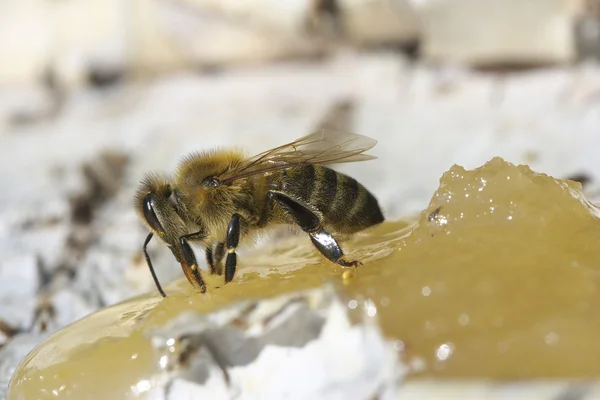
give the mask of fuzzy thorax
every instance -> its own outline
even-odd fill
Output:
[[[241,164],[246,156],[239,150],[226,149],[192,154],[184,159],[179,166],[174,179],[174,193],[181,213],[196,224],[205,227],[209,236],[215,236],[224,237],[225,230],[232,215],[238,211],[238,205],[246,202],[251,194],[246,191],[247,180],[242,179],[223,185],[219,184],[219,177],[233,170]]]

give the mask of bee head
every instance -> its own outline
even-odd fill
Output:
[[[142,182],[135,197],[135,208],[140,218],[147,227],[164,241],[167,245],[172,246],[185,231],[185,224],[177,212],[176,207],[171,198],[172,192],[171,187],[167,179],[154,175],[148,175]]]

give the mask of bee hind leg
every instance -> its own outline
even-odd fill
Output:
[[[288,196],[284,193],[280,192],[271,191],[268,196],[277,201],[283,208],[288,213],[292,216],[298,226],[304,231],[308,233],[313,244],[321,254],[331,261],[345,267],[355,267],[361,264],[359,261],[349,261],[345,259],[343,251],[333,236],[322,227],[320,219],[315,213]]]
[[[237,260],[236,250],[239,244],[240,230],[240,215],[236,213],[232,217],[228,226],[226,238],[226,243],[227,255],[225,265],[225,283],[231,282],[236,272]]]

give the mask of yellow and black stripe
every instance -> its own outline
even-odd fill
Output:
[[[318,211],[323,215],[323,223],[332,226],[337,231],[343,233],[354,233],[379,223],[383,222],[384,218],[377,200],[366,188],[353,178],[323,166],[315,165],[303,165],[286,169],[283,178],[283,191],[301,201],[308,207]]]

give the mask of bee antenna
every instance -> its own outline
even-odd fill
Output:
[[[166,295],[160,284],[158,280],[158,278],[152,265],[149,255],[147,251],[147,246],[152,238],[154,233],[150,232],[145,240],[143,247],[143,251],[150,271],[155,284],[159,292],[164,299]]]

